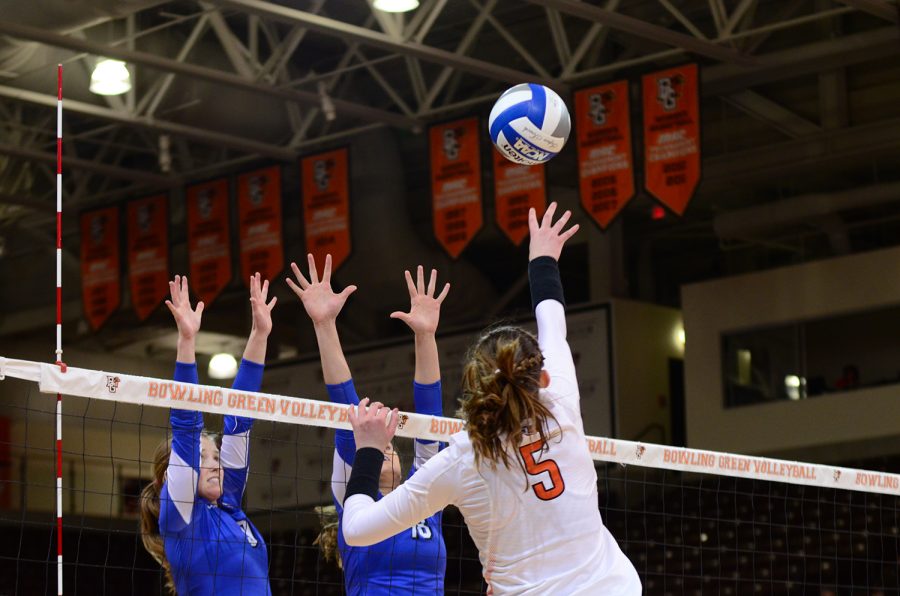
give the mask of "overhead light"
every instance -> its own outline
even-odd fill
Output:
[[[217,353],[211,359],[208,368],[208,374],[211,379],[229,379],[235,377],[238,368],[236,359],[231,354],[225,353]]]
[[[373,5],[377,9],[385,12],[398,13],[407,12],[418,8],[419,4],[419,0],[375,0]]]
[[[91,76],[90,91],[99,95],[120,95],[125,93],[132,88],[130,73],[125,63],[121,61],[109,59],[102,59],[97,63]]]

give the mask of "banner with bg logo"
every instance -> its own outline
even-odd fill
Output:
[[[230,246],[228,178],[222,178],[215,180],[190,186],[186,189],[187,203],[188,247],[190,276],[189,282],[199,299],[209,306],[232,279]]]
[[[351,245],[349,205],[349,169],[348,148],[344,148],[305,157],[301,161],[302,185],[302,197],[307,251],[314,255],[317,264],[323,263],[327,254],[331,253],[333,261],[333,270],[337,270],[350,254]]]
[[[479,129],[477,118],[468,118],[432,126],[429,131],[433,218],[433,228],[437,240],[452,258],[457,258],[481,228],[483,223]]]
[[[242,174],[238,177],[237,190],[240,255],[241,274],[244,284],[249,286],[249,279],[255,272],[259,272],[263,278],[272,281],[283,267],[282,209],[281,200],[281,168],[277,165]]]
[[[628,86],[627,80],[580,90],[575,93],[576,134],[577,142],[580,196],[582,207],[601,228],[605,229],[635,194]]]
[[[700,179],[701,162],[698,69],[697,64],[689,64],[643,76],[642,82],[644,129],[645,185],[646,191],[678,215],[682,215],[695,192]]]

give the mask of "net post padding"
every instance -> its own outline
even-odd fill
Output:
[[[180,382],[70,367],[63,371],[55,365],[0,357],[0,375],[36,382],[43,393],[54,393],[147,406],[188,409],[217,414],[232,414],[283,423],[308,425],[336,429],[350,429],[346,406],[323,401]],[[900,496],[900,475],[888,473],[825,465],[597,437],[585,437],[593,460],[686,472],[718,475],[791,484]],[[465,427],[460,419],[400,412],[401,420],[397,433],[400,437],[445,441]]]

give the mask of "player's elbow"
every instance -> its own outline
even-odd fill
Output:
[[[359,547],[369,546],[375,543],[375,541],[369,539],[364,533],[359,531],[359,524],[347,523],[346,516],[342,528],[345,542],[348,546]]]

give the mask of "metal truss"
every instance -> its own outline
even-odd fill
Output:
[[[290,162],[305,150],[383,126],[419,132],[430,122],[488,103],[508,85],[525,81],[545,83],[563,93],[641,68],[698,58],[704,65],[703,95],[716,96],[790,138],[813,136],[842,122],[813,122],[755,91],[751,87],[808,73],[832,73],[826,84],[840,86],[842,79],[833,73],[849,65],[900,53],[896,38],[897,6],[885,0],[837,0],[819,3],[812,12],[798,13],[809,6],[796,0],[774,3],[758,0],[657,0],[638,2],[606,0],[599,5],[571,0],[424,0],[416,12],[403,18],[374,10],[372,0],[305,1],[303,10],[260,0],[209,0],[174,5],[191,12],[160,18],[166,5],[144,9],[150,18],[118,18],[124,38],[104,41],[92,22],[60,32],[0,19],[0,34],[62,50],[60,60],[88,70],[87,57],[102,56],[127,60],[141,81],[140,90],[120,98],[65,102],[72,132],[67,155],[68,171],[76,171],[71,190],[79,201],[165,187],[263,159]],[[28,203],[18,197],[27,185],[34,201],[49,188],[40,168],[53,156],[37,108],[55,106],[55,96],[18,83],[30,73],[11,72],[0,79],[0,129],[16,130],[0,147],[0,204]],[[279,135],[232,132],[226,121],[216,127],[180,116],[205,98],[183,99],[193,81],[203,82],[226,102],[236,92],[258,97],[282,127]],[[853,12],[865,14],[875,23],[870,31],[838,38],[826,35],[788,49],[766,52],[765,42],[773,33],[815,22],[826,23]],[[158,135],[171,138],[172,172],[157,171]],[[12,166],[32,162],[32,185]],[[201,49],[224,57],[218,63],[200,62]],[[170,43],[153,45],[145,40],[162,38]]]

